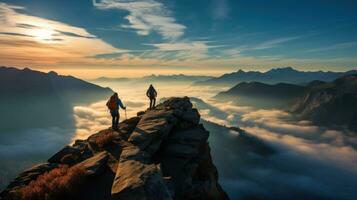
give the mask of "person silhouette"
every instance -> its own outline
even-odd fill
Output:
[[[118,96],[118,93],[114,93],[109,99],[106,104],[109,110],[112,117],[112,128],[113,130],[117,130],[118,129],[118,125],[120,117],[119,112],[119,107],[125,110],[126,110],[126,108],[123,104],[121,100]]]
[[[151,109],[155,108],[157,93],[157,92],[151,83],[146,93],[146,95],[150,100],[150,105],[149,109],[151,110]]]

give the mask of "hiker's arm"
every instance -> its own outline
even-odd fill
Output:
[[[122,109],[126,109],[126,107],[125,107],[120,99],[118,99],[118,104]]]

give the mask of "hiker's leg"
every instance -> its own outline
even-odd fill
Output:
[[[112,127],[114,130],[115,126],[115,119],[116,117],[113,111],[110,111],[112,118]]]
[[[119,112],[116,119],[116,127],[118,127],[120,117]]]
[[[119,128],[118,127],[119,119],[119,111],[116,111],[115,124],[115,129]]]
[[[152,98],[150,98],[150,106],[149,108],[151,111],[152,107]]]
[[[155,108],[156,102],[156,98],[153,98],[153,106],[151,107]]]

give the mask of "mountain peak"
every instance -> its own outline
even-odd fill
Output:
[[[48,75],[53,76],[58,76],[58,73],[54,71],[50,71],[49,73],[48,71]]]
[[[245,71],[241,69],[240,69],[236,72],[239,73],[245,73]]]
[[[266,72],[267,73],[285,73],[294,72],[298,72],[298,70],[296,70],[293,68],[289,66],[288,67],[274,68]]]

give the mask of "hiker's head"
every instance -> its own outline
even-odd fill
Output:
[[[118,93],[114,93],[113,96],[113,97],[118,98]]]

